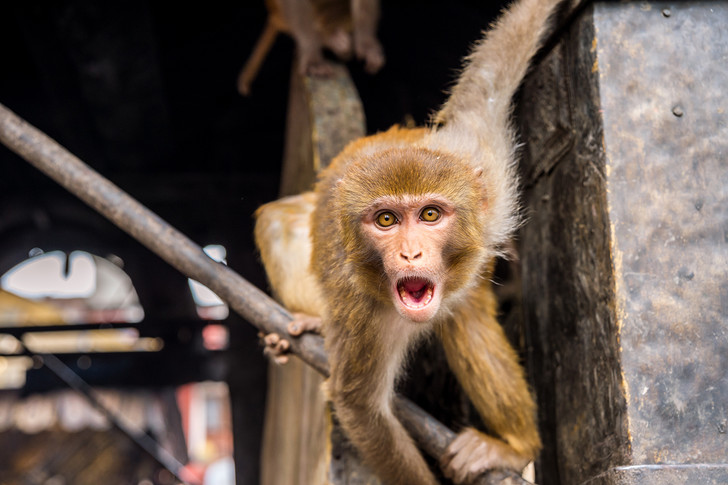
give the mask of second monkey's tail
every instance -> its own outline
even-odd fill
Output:
[[[446,103],[433,119],[435,123],[442,125],[458,121],[458,117],[465,113],[473,113],[490,124],[507,125],[510,114],[511,100],[527,71],[531,60],[541,46],[543,40],[549,29],[551,18],[562,0],[522,0],[513,3],[501,16],[492,27],[474,47],[466,59],[464,68]]]

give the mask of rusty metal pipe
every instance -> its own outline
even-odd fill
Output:
[[[230,268],[209,258],[199,246],[49,137],[0,103],[0,142],[75,195],[186,276],[194,279],[208,287],[224,300],[233,310],[265,333],[287,334],[286,326],[292,318],[289,312]],[[448,445],[455,437],[454,433],[405,398],[397,397],[395,403],[396,412],[406,429],[427,453],[439,459],[443,456]],[[324,375],[329,376],[329,366],[321,337],[309,333],[290,340],[292,352]],[[494,470],[486,473],[473,484],[487,485],[526,484],[516,473]]]

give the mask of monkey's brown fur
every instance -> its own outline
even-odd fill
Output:
[[[519,470],[536,457],[541,445],[535,422],[535,406],[515,353],[496,320],[496,303],[489,281],[493,260],[518,223],[514,136],[510,126],[511,99],[541,41],[558,0],[521,0],[510,8],[467,58],[466,66],[432,127],[408,130],[398,127],[351,143],[322,174],[314,192],[269,204],[259,209],[256,237],[275,292],[294,310],[320,316],[332,371],[326,388],[342,426],[367,462],[387,484],[433,484],[437,483],[411,439],[391,411],[394,382],[410,349],[420,338],[434,331],[442,340],[449,363],[494,437],[469,428],[461,432],[450,447],[444,473],[461,484],[489,467],[506,467]],[[312,246],[308,245],[306,231],[298,231],[297,239],[275,240],[288,224],[304,227],[309,216]],[[425,221],[424,212],[434,208],[437,219]],[[392,217],[396,223],[383,222],[382,213]],[[417,288],[411,292],[407,285],[414,277]],[[299,264],[310,260],[309,268]]]

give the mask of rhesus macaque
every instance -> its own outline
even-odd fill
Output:
[[[265,205],[257,213],[256,239],[274,291],[291,310],[300,312],[288,328],[292,336],[321,327],[332,371],[325,387],[341,425],[368,465],[388,484],[433,485],[437,482],[414,443],[392,411],[393,387],[409,351],[425,336],[434,332],[442,341],[450,365],[489,430],[490,436],[470,427],[461,431],[450,446],[442,470],[457,483],[466,483],[485,469],[503,467],[519,471],[536,457],[541,445],[535,420],[535,405],[517,357],[496,320],[496,303],[490,281],[495,256],[502,254],[509,237],[519,222],[515,168],[516,143],[510,120],[512,98],[540,45],[559,0],[521,0],[513,4],[473,50],[449,98],[429,127],[410,129],[396,127],[349,144],[321,174],[314,191]],[[285,339],[275,335],[266,342],[274,354],[285,350]]]
[[[352,50],[358,58],[364,61],[365,70],[371,74],[376,73],[383,65],[385,60],[382,48],[376,36],[379,14],[379,0],[266,0],[269,16],[265,27],[249,58],[238,77],[238,89],[241,94],[247,95],[264,59],[271,47],[277,35],[281,32],[290,34],[294,39],[297,49],[299,73],[317,76],[326,76],[332,73],[331,67],[325,61],[322,54],[322,48],[327,48],[340,58],[346,60],[351,56]]]

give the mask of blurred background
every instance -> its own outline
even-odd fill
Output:
[[[170,469],[182,464],[181,475],[190,483],[234,484],[257,484],[267,369],[254,329],[231,311],[209,290],[183,276],[10,151],[0,145],[0,484],[176,484]],[[278,193],[293,42],[279,35],[246,99],[236,91],[236,77],[264,26],[266,12],[262,1],[206,5],[135,0],[127,2],[69,1],[12,3],[0,17],[0,102],[40,129],[206,249],[210,256],[227,264],[262,289],[267,287],[252,240],[252,213],[262,203],[275,199]],[[467,49],[499,9],[499,2],[456,1],[445,3],[432,1],[384,1],[379,34],[388,62],[376,76],[367,75],[357,61],[347,63],[363,100],[369,132],[385,129],[394,123],[421,123],[440,105]]]

